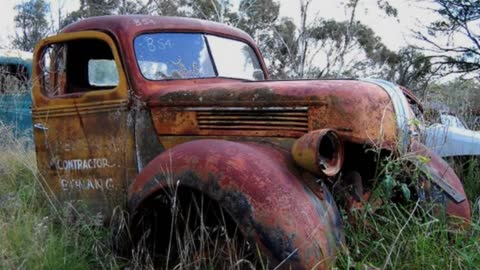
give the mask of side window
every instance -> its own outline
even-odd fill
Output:
[[[98,90],[111,89],[118,85],[119,81],[119,76],[117,66],[114,60],[112,51],[108,44],[102,40],[92,39],[82,39],[59,43],[51,44],[44,49],[42,63],[41,62],[43,91],[45,95],[52,97],[75,93],[79,93]]]

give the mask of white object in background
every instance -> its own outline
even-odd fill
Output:
[[[427,127],[425,131],[426,135],[425,142],[426,146],[442,157],[455,156],[463,156],[480,155],[480,132],[466,129],[464,125],[457,117],[450,115],[441,115],[442,124],[435,124]]]

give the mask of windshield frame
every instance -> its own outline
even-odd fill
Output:
[[[157,31],[146,31],[137,33],[131,41],[131,46],[133,53],[132,55],[137,71],[144,80],[151,82],[157,82],[186,81],[197,80],[220,79],[231,79],[243,81],[259,82],[268,80],[269,76],[264,61],[260,52],[256,46],[247,40],[233,36],[218,34],[220,33],[212,33],[204,31],[187,31],[169,30],[161,31],[155,30]],[[199,34],[204,42],[205,42],[215,76],[188,78],[167,78],[158,80],[147,78],[142,71],[137,56],[135,42],[137,38],[143,35],[154,34],[163,34],[161,33],[170,34]],[[263,79],[261,80],[249,79],[236,77],[220,76],[216,65],[207,36],[207,35],[230,40],[240,42],[248,46],[256,58],[258,64],[259,70],[261,70],[263,74]]]

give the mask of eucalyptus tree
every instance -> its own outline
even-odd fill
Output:
[[[50,30],[50,26],[47,17],[50,11],[50,5],[44,0],[30,0],[14,6],[15,13],[14,19],[16,30],[15,35],[12,41],[12,46],[15,48],[26,51],[33,51],[34,48],[37,42],[46,36]]]

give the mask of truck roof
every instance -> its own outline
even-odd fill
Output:
[[[116,39],[125,59],[129,62],[130,59],[135,59],[133,44],[133,40],[139,35],[143,33],[164,32],[205,33],[243,41],[247,44],[256,52],[266,78],[269,78],[268,71],[261,53],[254,40],[245,32],[236,28],[219,23],[190,18],[157,16],[139,15],[112,15],[108,16],[91,17],[71,24],[60,31],[66,33],[92,30],[107,33]],[[134,84],[138,83],[144,79],[135,67],[130,71],[130,76],[136,78],[131,81]],[[135,85],[140,90],[145,88]],[[175,80],[175,84],[180,83]]]
[[[104,32],[109,32],[117,36],[127,35],[133,37],[142,32],[167,31],[177,32],[178,31],[199,32],[210,33],[219,35],[228,36],[254,43],[250,36],[242,30],[222,24],[214,22],[197,19],[178,17],[152,16],[145,15],[111,15],[107,16],[103,16],[87,18],[64,27],[61,32],[71,32],[92,30],[96,30]]]

